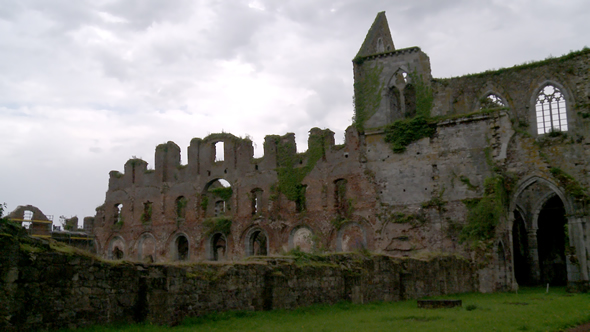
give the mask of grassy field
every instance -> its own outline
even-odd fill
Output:
[[[177,327],[167,327],[148,325],[139,325],[104,327],[96,327],[77,331],[89,332],[134,331],[146,331],[150,332],[163,331],[185,332],[192,331],[362,331],[549,331],[558,331],[590,321],[590,294],[567,294],[563,288],[552,288],[548,294],[541,288],[524,288],[517,293],[475,294],[474,293],[440,297],[438,299],[463,299],[463,307],[447,309],[418,309],[416,300],[391,303],[373,303],[362,305],[355,305],[348,303],[341,303],[331,306],[319,305],[288,311],[220,313],[199,318],[189,318]]]

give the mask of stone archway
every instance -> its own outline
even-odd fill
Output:
[[[517,283],[521,285],[568,285],[587,281],[586,269],[586,250],[581,223],[575,215],[575,211],[571,201],[561,189],[551,181],[539,176],[532,176],[520,183],[512,198],[510,209],[514,213],[511,221],[513,264],[514,277]]]
[[[246,237],[246,252],[248,256],[264,256],[268,255],[268,237],[265,231],[261,229],[257,228],[250,231]]]
[[[563,203],[558,196],[554,195],[544,203],[539,213],[537,221],[538,227],[537,237],[540,273],[540,277],[542,284],[548,284],[558,286],[563,286],[567,285],[567,274],[566,257],[565,253],[566,245],[569,241],[567,234],[567,220]]]

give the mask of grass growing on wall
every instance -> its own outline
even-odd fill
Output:
[[[169,331],[178,332],[201,331],[339,331],[438,331],[557,331],[590,321],[590,297],[584,294],[567,294],[563,288],[551,288],[547,295],[544,288],[521,288],[518,293],[504,293],[486,294],[472,293],[441,297],[438,299],[462,299],[463,307],[447,309],[418,309],[416,300],[399,302],[382,302],[360,305],[343,302],[332,305],[315,305],[290,311],[282,310],[260,312],[242,311],[217,313],[201,317],[186,319],[181,325],[173,327],[159,326],[147,324],[110,327],[98,327],[76,330],[80,332],[143,331],[152,332]]]

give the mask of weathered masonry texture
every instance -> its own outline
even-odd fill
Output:
[[[513,290],[519,284],[560,284],[586,290],[589,276],[588,203],[590,147],[590,51],[586,49],[560,57],[514,67],[456,78],[432,79],[429,57],[418,47],[395,49],[384,13],[379,13],[353,63],[355,83],[355,118],[342,145],[334,145],[333,131],[314,128],[309,131],[309,151],[297,153],[293,134],[265,137],[263,158],[253,158],[252,142],[226,133],[191,140],[188,150],[188,164],[180,165],[180,147],[171,141],[156,148],[154,169],[148,169],[146,161],[135,159],[126,162],[123,173],[112,171],[105,201],[91,221],[97,252],[104,258],[159,262],[168,261],[239,260],[247,256],[280,254],[298,247],[304,251],[318,250],[344,252],[362,249],[403,258],[427,252],[453,253],[471,259],[479,272],[479,291]],[[221,142],[224,150],[216,151]]]
[[[445,294],[474,291],[476,287],[471,262],[456,256],[437,257],[430,260],[402,259],[385,256],[365,256],[358,254],[337,254],[317,257],[322,261],[294,262],[292,258],[273,258],[242,263],[166,265],[103,261],[57,242],[50,245],[43,240],[28,238],[20,228],[0,221],[0,245],[3,253],[0,257],[0,331],[31,331],[78,327],[116,322],[150,322],[160,324],[177,324],[187,316],[199,316],[207,313],[231,310],[256,310],[289,309],[317,303],[334,303],[345,300],[360,303],[374,301],[393,301]]]

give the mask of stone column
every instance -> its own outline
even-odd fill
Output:
[[[529,250],[528,261],[530,269],[529,282],[533,284],[537,284],[541,282],[541,276],[538,249],[537,234],[538,228],[532,228],[527,230],[528,246]]]

